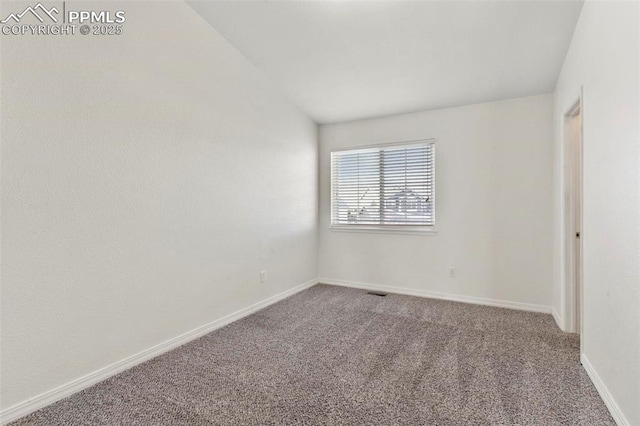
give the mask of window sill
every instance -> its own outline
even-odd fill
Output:
[[[437,234],[437,230],[431,226],[387,226],[365,225],[332,225],[328,228],[333,232],[369,233],[397,234],[404,235],[433,235]]]

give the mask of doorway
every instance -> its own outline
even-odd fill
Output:
[[[582,232],[583,156],[583,115],[582,96],[580,96],[564,115],[564,162],[563,166],[564,172],[564,219],[565,241],[565,257],[564,261],[566,306],[568,331],[581,334],[582,326],[582,295],[583,291],[582,280],[582,241],[584,237]]]

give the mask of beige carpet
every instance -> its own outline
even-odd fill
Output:
[[[472,424],[601,425],[614,423],[579,362],[579,337],[559,331],[550,315],[396,295],[377,297],[360,290],[318,285],[288,299],[19,420],[15,425],[145,424],[190,425],[207,424],[232,425],[318,424],[397,425],[451,425]]]

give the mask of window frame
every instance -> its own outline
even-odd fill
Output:
[[[436,158],[436,138],[425,138],[414,140],[344,147],[331,149],[330,154],[330,164],[329,171],[330,177],[329,230],[339,232],[370,233],[382,233],[412,235],[433,235],[437,233],[436,224]],[[432,166],[433,180],[432,198],[433,214],[433,225],[388,224],[334,224],[333,221],[334,186],[333,175],[334,166],[333,161],[333,154],[341,152],[350,151],[381,150],[381,149],[407,146],[408,147],[414,145],[431,145],[433,158]]]

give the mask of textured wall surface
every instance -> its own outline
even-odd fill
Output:
[[[2,408],[6,408],[311,279],[317,277],[317,154],[316,125],[285,100],[267,79],[183,2],[92,4],[92,9],[124,8],[128,17],[122,36],[2,36],[2,355]],[[268,284],[259,284],[259,271],[268,270]],[[17,6],[4,3],[3,12]]]
[[[531,97],[381,118],[320,127],[320,232],[319,265],[321,277],[525,303],[550,306],[552,267],[551,205],[552,95]],[[419,236],[336,232],[330,230],[330,153],[331,149],[424,138],[436,138],[436,235]],[[456,267],[456,278],[449,277],[449,267]]]
[[[631,425],[640,424],[640,253],[640,192],[639,74],[639,38],[640,5],[636,2],[589,2],[585,4],[556,88],[555,99],[555,121],[556,125],[554,199],[555,236],[554,253],[554,306],[566,322],[566,300],[563,293],[562,272],[563,232],[562,227],[563,211],[562,198],[561,119],[584,87],[583,130],[583,257],[584,320],[582,342],[585,355]]]

